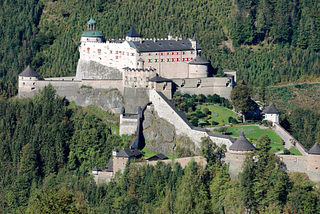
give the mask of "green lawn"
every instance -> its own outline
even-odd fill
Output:
[[[259,139],[263,134],[267,134],[269,138],[270,138],[272,142],[277,142],[279,145],[281,142],[281,138],[271,129],[261,129],[257,126],[239,126],[235,127],[229,127],[227,131],[231,133],[231,136],[235,137],[239,137],[240,132],[235,131],[239,129],[248,130],[255,130],[252,132],[248,133],[244,132],[244,133],[247,138],[254,139]]]
[[[159,154],[159,152],[157,152],[149,151],[146,147],[141,150],[141,151],[144,155],[144,157],[151,157],[157,154]],[[170,159],[178,158],[176,156],[172,155],[163,154],[166,156]]]
[[[271,145],[271,151],[278,152],[284,149],[284,145],[279,143],[274,143],[272,144]]]
[[[211,114],[211,118],[207,121],[210,121],[210,123],[213,121],[215,121],[219,123],[220,125],[223,124],[228,123],[228,118],[231,117],[232,117],[236,119],[237,117],[233,111],[227,108],[223,107],[220,106],[216,104],[217,105],[207,105],[203,104],[202,106],[201,104],[201,110],[202,112],[204,108],[208,108],[211,112],[214,112],[218,114],[219,115],[215,116]]]
[[[293,147],[292,146],[289,150],[292,155],[297,155],[301,156],[302,155],[299,150]]]

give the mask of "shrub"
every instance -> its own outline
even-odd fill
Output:
[[[219,132],[221,133],[224,134],[227,132],[228,128],[226,127],[221,127],[215,130]]]
[[[195,114],[197,118],[202,118],[206,116],[203,112],[199,111],[196,111],[196,114]]]
[[[229,123],[233,124],[237,124],[238,122],[235,118],[231,117],[229,117],[228,120]]]
[[[211,113],[208,108],[204,108],[203,111],[206,115],[212,114]]]
[[[285,148],[283,150],[283,154],[286,155],[290,155],[291,154],[289,150]]]
[[[190,121],[193,126],[197,126],[198,124],[198,119],[196,118],[192,118],[191,121]]]
[[[214,125],[218,125],[219,123],[220,122],[212,121],[211,124]]]

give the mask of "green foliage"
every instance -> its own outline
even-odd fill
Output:
[[[243,119],[245,122],[245,114],[250,111],[255,109],[256,107],[255,103],[253,102],[251,98],[252,94],[252,89],[249,87],[245,85],[241,84],[239,84],[232,90],[231,95],[232,105],[234,106],[235,110],[243,114]]]

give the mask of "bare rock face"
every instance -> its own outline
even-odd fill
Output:
[[[76,79],[80,80],[83,79],[122,79],[122,72],[118,69],[106,66],[94,61],[90,61],[84,60],[79,59],[77,69],[76,75]]]
[[[186,148],[190,148],[191,151],[197,152],[194,144],[189,138],[182,136],[177,136],[173,125],[167,121],[163,119],[158,117],[152,108],[146,110],[144,116],[145,118],[143,124],[144,131],[143,132],[146,142],[146,148],[151,151],[172,155],[176,146],[178,146]]]
[[[106,111],[108,111],[114,113],[120,113],[123,106],[123,97],[119,91],[115,89],[108,90],[98,89],[83,88],[78,91],[76,96],[75,97],[75,103],[80,106],[86,106],[93,105]]]

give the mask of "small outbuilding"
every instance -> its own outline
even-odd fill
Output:
[[[248,140],[245,136],[243,132],[241,132],[239,137],[229,148],[229,150],[236,152],[250,152],[257,149],[248,141]]]
[[[274,123],[278,123],[278,125],[280,120],[279,117],[280,119],[280,114],[279,110],[275,107],[273,103],[272,103],[264,109],[262,113],[264,114],[264,120],[272,121]]]

